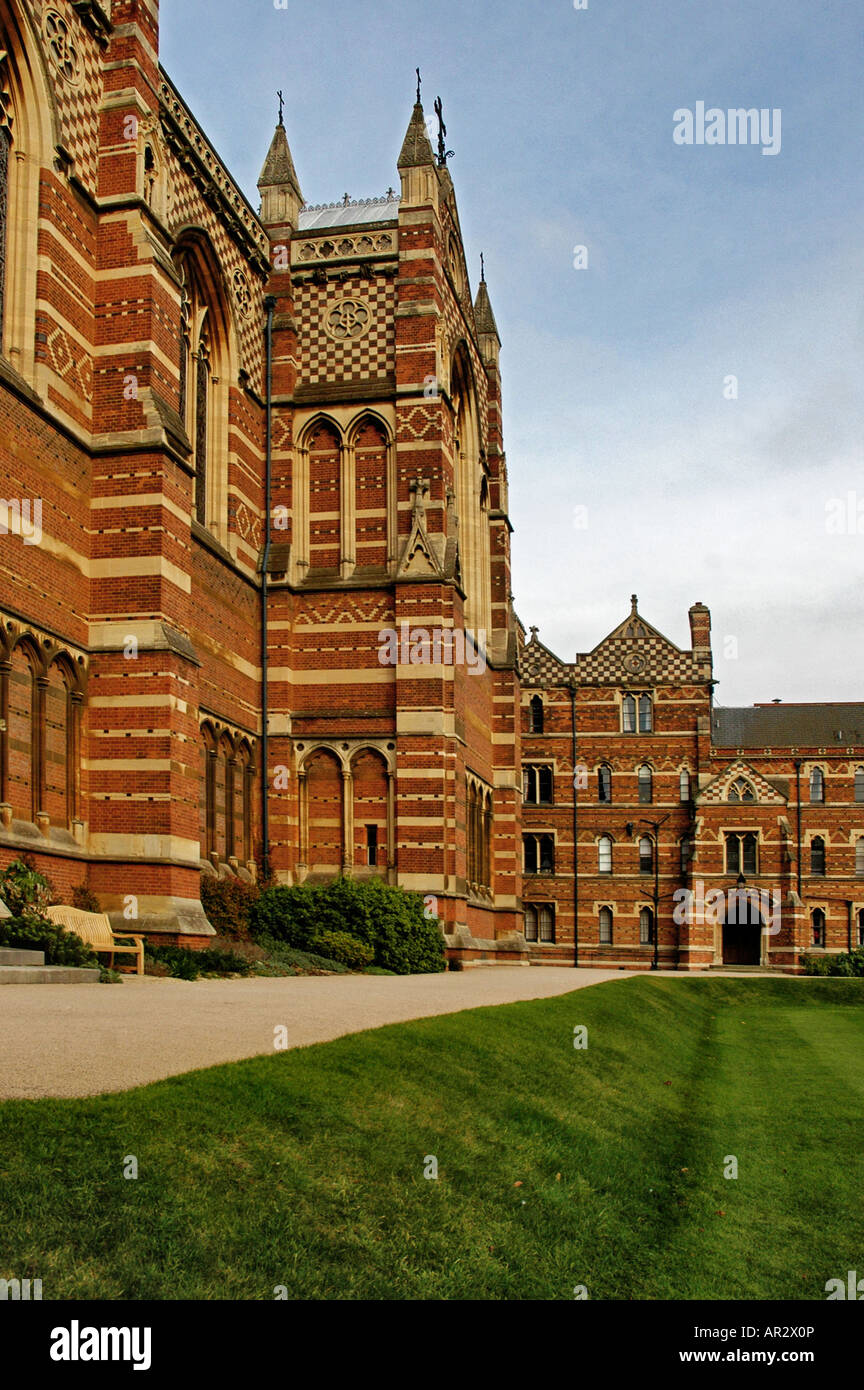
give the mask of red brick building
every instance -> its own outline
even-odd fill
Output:
[[[591,651],[567,665],[532,635],[520,654],[522,716],[524,909],[526,934],[535,960],[650,968],[698,969],[725,963],[796,968],[806,951],[841,951],[864,943],[864,704],[762,705],[739,710],[714,705],[709,611],[699,603],[689,610],[691,648],[678,649],[639,614],[635,597],[625,620]]]
[[[821,918],[829,950],[859,932],[864,728],[858,707],[798,711],[713,711],[708,610],[692,610],[692,651],[678,652],[635,613],[599,649],[567,666],[522,632],[512,610],[507,475],[501,424],[500,341],[485,280],[472,298],[447,150],[432,151],[419,94],[405,136],[394,126],[394,187],[375,199],[307,208],[281,118],[260,173],[260,210],[250,205],[159,63],[159,0],[0,0],[0,867],[29,850],[65,896],[85,881],[121,927],[131,919],[150,935],[200,944],[212,932],[200,903],[201,873],[251,878],[263,865],[286,882],[375,873],[424,894],[442,921],[452,954],[507,961],[576,959],[576,902],[580,962],[649,963],[653,952],[654,873],[647,859],[645,821],[660,820],[657,895],[660,964],[700,968],[723,956],[723,933],[707,925],[698,893],[686,923],[676,924],[671,895],[681,886],[728,884],[736,851],[746,879],[783,894],[782,926],[768,946],[771,963],[792,965]],[[827,799],[801,805],[795,789],[819,765]],[[726,933],[728,954],[752,955],[752,935]],[[733,772],[741,802],[728,804]]]
[[[517,933],[519,914],[516,628],[511,609],[506,465],[501,434],[499,340],[485,282],[472,301],[448,160],[432,151],[420,102],[394,142],[394,189],[372,200],[306,209],[281,119],[262,168],[260,213],[249,204],[158,62],[158,0],[0,0],[0,223],[3,280],[0,422],[0,864],[30,849],[64,892],[85,879],[109,910],[169,939],[202,940],[210,930],[200,904],[200,873],[253,875],[263,856],[283,881],[375,872],[430,896],[452,942],[499,942]]]

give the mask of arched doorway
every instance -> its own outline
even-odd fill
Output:
[[[741,890],[729,891],[721,910],[723,965],[749,965],[758,966],[761,962],[761,950],[763,922],[756,890]]]

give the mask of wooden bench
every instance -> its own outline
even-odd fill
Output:
[[[137,975],[144,976],[144,941],[142,936],[114,933],[107,914],[88,912],[67,906],[54,906],[47,909],[47,915],[52,922],[77,935],[92,948],[95,953],[111,953],[110,967],[113,968],[115,954],[129,954],[137,957]],[[132,941],[133,945],[117,944]]]

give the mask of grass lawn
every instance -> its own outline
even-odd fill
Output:
[[[269,1299],[281,1284],[292,1298],[572,1299],[575,1285],[585,1285],[591,1299],[825,1299],[825,1281],[864,1267],[864,980],[670,979],[645,977],[599,985],[571,995],[392,1026],[322,1045],[199,1072],[115,1096],[79,1101],[6,1102],[0,1106],[0,1277],[42,1278],[44,1298]],[[588,1049],[573,1049],[574,1024],[588,1027]],[[126,1154],[138,1159],[138,1180],[122,1177]],[[438,1181],[423,1178],[427,1154],[439,1160]],[[724,1161],[738,1159],[738,1180],[724,1179]]]

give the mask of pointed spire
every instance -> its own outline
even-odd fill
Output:
[[[474,307],[475,322],[478,335],[485,335],[494,336],[500,344],[500,337],[492,308],[485,277],[485,266],[484,269],[484,277],[480,281]]]
[[[304,202],[282,118],[282,97],[280,92],[280,119],[275,131],[257,186],[262,196],[262,220],[269,224],[285,223],[296,227]]]
[[[400,170],[430,165],[434,165],[434,157],[426,126],[424,110],[421,101],[416,101],[397,165]]]
[[[302,199],[300,187],[283,122],[279,120],[258,183],[258,189],[289,186]]]

